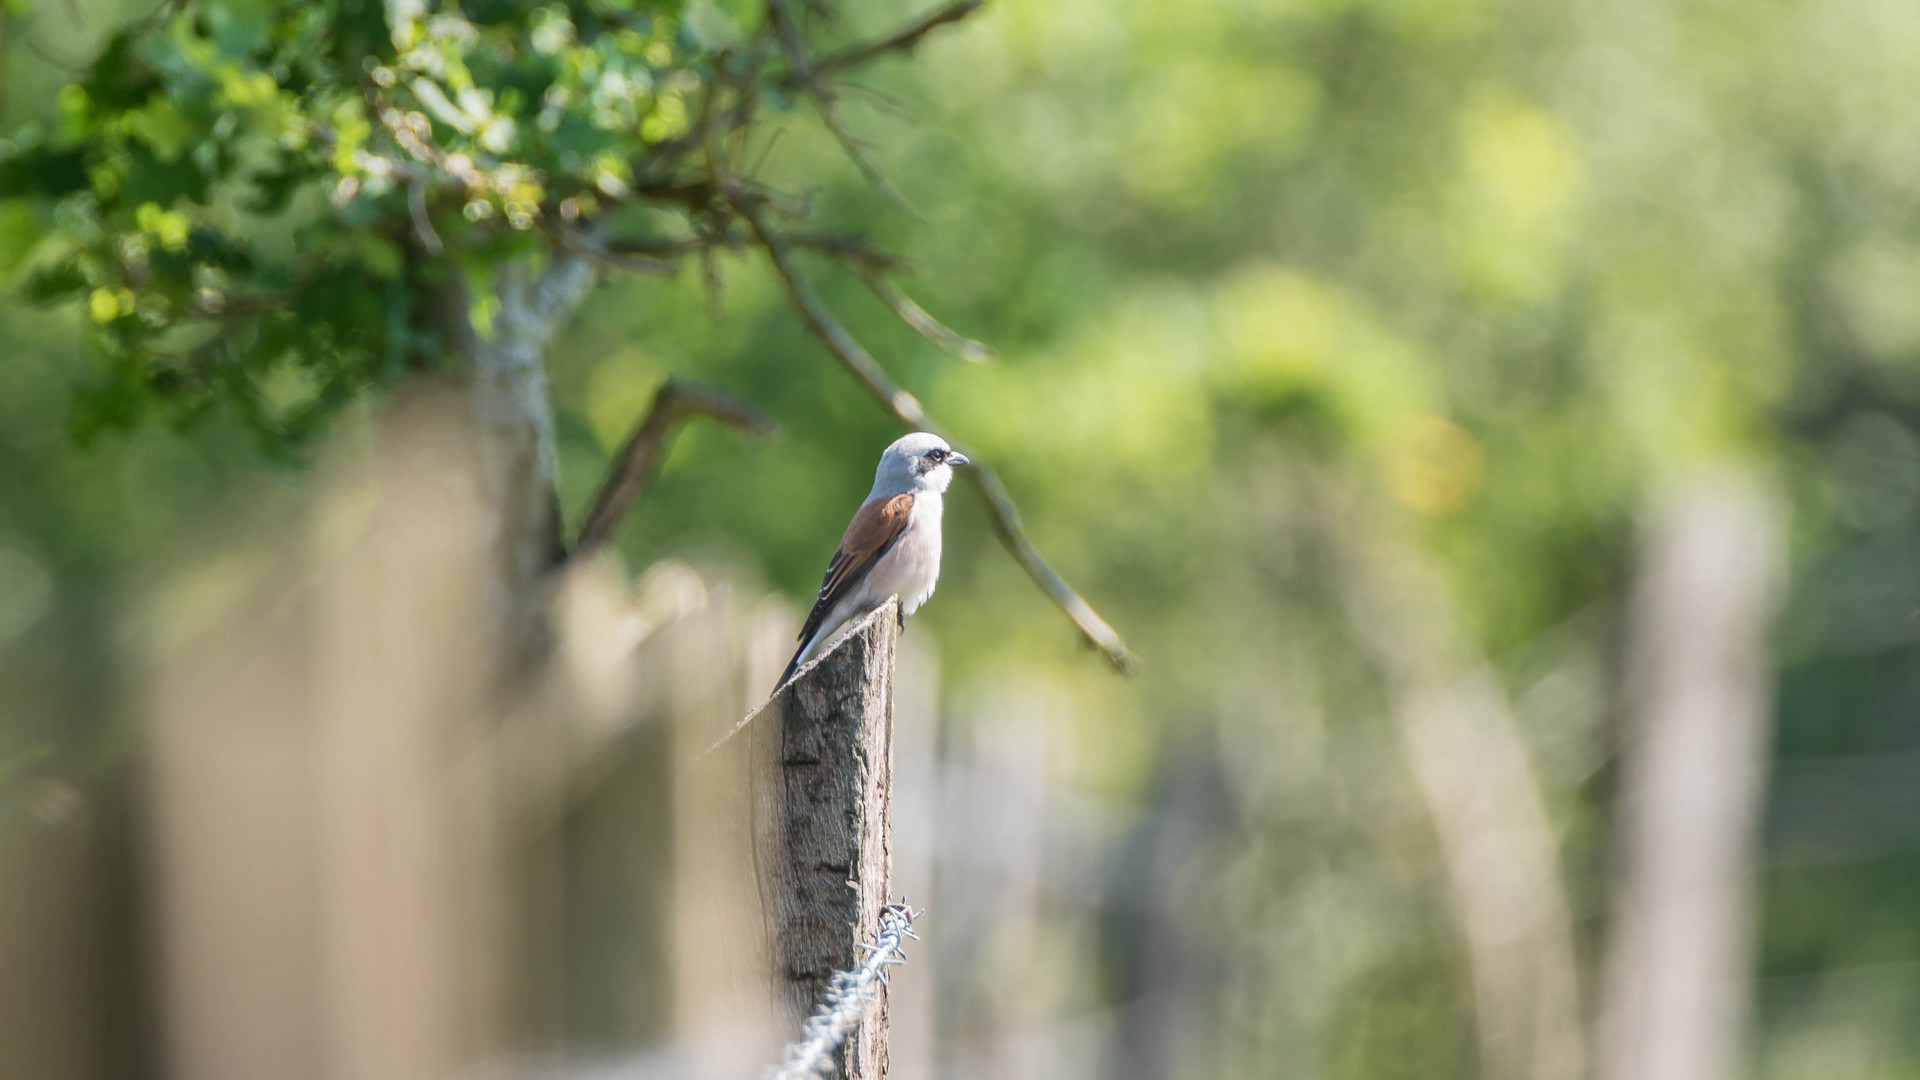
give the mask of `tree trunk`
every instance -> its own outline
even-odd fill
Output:
[[[495,294],[500,304],[490,335],[478,334],[470,321],[471,298],[463,281],[456,278],[442,293],[441,327],[450,351],[462,359],[471,411],[488,558],[482,592],[490,656],[503,675],[512,675],[543,654],[546,646],[545,593],[546,578],[563,548],[556,495],[552,413],[543,361],[548,345],[593,287],[597,275],[590,260],[557,253],[537,276],[525,259],[509,263],[498,270]]]

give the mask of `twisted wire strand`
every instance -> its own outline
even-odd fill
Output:
[[[782,1065],[771,1074],[771,1080],[816,1080],[831,1071],[836,1050],[865,1017],[880,988],[887,984],[886,969],[904,964],[903,946],[906,939],[919,940],[911,925],[921,914],[902,903],[885,905],[880,912],[878,932],[872,942],[859,945],[868,954],[856,969],[836,972],[830,980],[824,1000],[803,1025],[800,1039],[784,1048]]]

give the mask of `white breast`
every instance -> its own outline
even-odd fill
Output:
[[[906,529],[899,540],[877,564],[869,577],[865,593],[871,598],[869,607],[897,594],[901,599],[905,615],[914,613],[934,592],[940,569],[942,541],[943,499],[937,492],[917,492]]]
[[[941,555],[943,503],[938,491],[917,491],[905,532],[868,575],[862,586],[846,597],[830,612],[812,638],[802,648],[797,658],[801,663],[815,655],[849,622],[873,610],[894,595],[901,597],[904,615],[913,613],[932,595],[939,574]]]

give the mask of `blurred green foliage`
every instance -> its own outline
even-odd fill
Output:
[[[1342,501],[1380,502],[1443,557],[1464,618],[1515,698],[1558,824],[1584,935],[1604,911],[1612,697],[1635,516],[1651,494],[1691,464],[1736,456],[1771,475],[1793,513],[1793,587],[1779,636],[1777,778],[1770,810],[1753,1075],[1911,1077],[1920,1067],[1920,847],[1912,797],[1920,782],[1920,140],[1920,10],[1904,0],[1496,3],[1491,0],[994,0],[983,14],[844,97],[922,221],[881,207],[827,137],[794,123],[766,160],[769,182],[805,184],[824,227],[869,230],[919,263],[909,289],[944,321],[1000,350],[991,366],[959,365],[910,333],[852,281],[822,274],[822,294],[903,382],[1004,473],[1039,544],[1127,636],[1148,665],[1137,681],[1111,679],[994,543],[978,505],[955,499],[941,591],[912,629],[938,638],[953,715],[977,716],[1004,686],[1053,686],[1049,768],[1128,827],[1146,828],[1187,783],[1217,789],[1224,806],[1173,865],[1211,988],[1180,1012],[1193,1075],[1472,1076],[1467,997],[1429,840],[1382,722],[1377,678],[1354,647],[1333,585]],[[19,131],[0,182],[35,201],[0,203],[15,296],[0,321],[0,679],[9,689],[0,772],[112,755],[118,632],[131,586],[300,483],[300,473],[256,468],[257,431],[290,434],[409,356],[390,324],[361,310],[412,272],[376,240],[407,225],[402,190],[358,196],[366,221],[329,219],[322,185],[354,173],[289,117],[353,114],[361,52],[397,65],[378,7],[337,0],[286,8],[226,1],[134,56],[115,34],[138,13],[51,4],[10,14],[5,127]],[[799,329],[773,280],[745,256],[724,256],[725,318],[710,319],[698,280],[610,282],[552,353],[565,507],[575,513],[659,379],[681,373],[746,395],[790,429],[771,449],[691,428],[621,540],[635,564],[672,554],[804,598],[893,427]],[[200,422],[176,437],[148,429],[79,447],[60,430],[71,410],[130,423],[170,352],[208,267],[248,298],[338,274],[309,309],[265,305],[182,403]],[[543,129],[539,111],[564,60],[519,54],[485,77],[528,85],[491,103],[550,176],[592,181],[594,112]],[[1035,982],[1036,1007],[1124,999],[1132,967],[1118,944],[1104,975]],[[310,56],[297,48],[313,11],[360,18],[366,41]],[[692,15],[669,36],[650,20],[622,63],[667,82],[648,50],[692,34]],[[517,41],[543,33],[538,11],[505,5],[473,21]],[[854,4],[835,33],[891,26],[891,7]],[[618,119],[673,127],[665,97],[641,96]],[[278,56],[307,83],[273,90],[246,74]],[[506,202],[473,228],[515,242]],[[493,127],[443,132],[484,152]],[[308,373],[287,386],[276,367],[292,354]],[[153,277],[134,290],[129,249]]]
[[[536,230],[596,217],[600,203],[631,196],[636,159],[689,130],[689,96],[700,91],[718,50],[739,34],[729,14],[709,3],[688,20],[679,4],[475,5],[471,11],[365,0],[286,5],[251,0],[169,4],[112,29],[80,76],[60,87],[53,108],[15,127],[0,148],[0,201],[11,229],[9,270],[25,266],[16,296],[39,304],[78,300],[93,326],[94,368],[74,416],[82,432],[132,426],[154,411],[183,423],[215,407],[246,424],[268,452],[295,455],[323,422],[365,389],[443,362],[430,299],[452,264],[482,281],[502,259],[537,248]],[[471,317],[485,334],[493,313],[479,305]],[[22,18],[34,34],[46,12]]]

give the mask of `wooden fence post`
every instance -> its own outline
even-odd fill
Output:
[[[1602,1080],[1716,1080],[1743,1075],[1752,979],[1755,849],[1761,826],[1773,703],[1768,638],[1783,571],[1784,525],[1770,494],[1753,475],[1727,470],[1700,473],[1669,493],[1656,510],[1644,542],[1629,623],[1628,684],[1632,705],[1622,742],[1617,827],[1620,865],[1601,1016]]]
[[[875,931],[890,888],[893,678],[898,621],[898,601],[891,601],[856,624],[840,643],[778,692],[746,732],[753,741],[756,861],[775,976],[775,1014],[791,1037],[822,998],[833,972],[856,967],[862,955],[858,945]],[[881,1080],[886,1070],[887,1005],[884,989],[869,1018],[841,1052],[841,1073],[849,1080]]]

